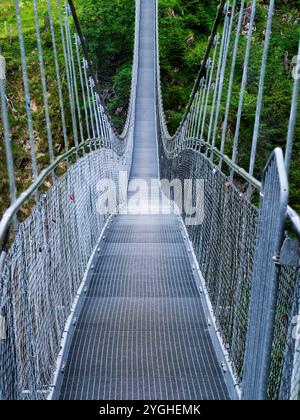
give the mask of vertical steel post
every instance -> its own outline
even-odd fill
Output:
[[[224,120],[222,134],[220,150],[223,155],[224,152],[225,144],[229,115],[233,85],[235,69],[237,57],[239,42],[242,24],[245,0],[242,0],[240,7],[237,27],[236,32],[235,42],[233,52],[231,68],[230,73],[230,77],[228,89],[226,107]],[[220,160],[219,164],[220,170],[222,167],[222,160]]]
[[[215,65],[217,50],[218,45],[219,41],[219,35],[218,33],[215,37],[214,42],[214,50],[212,62],[211,66],[211,70],[208,84],[206,96],[202,122],[201,128],[200,139],[202,142],[205,126],[205,124],[207,111],[209,99],[212,83]]]
[[[46,127],[48,143],[50,162],[53,163],[54,159],[53,141],[52,134],[50,116],[49,109],[48,96],[46,80],[45,73],[45,69],[43,55],[41,38],[40,31],[39,17],[38,14],[37,1],[33,0],[34,16],[35,19],[36,33],[38,52],[41,79],[43,96],[44,107],[46,123]]]
[[[65,112],[64,107],[62,89],[61,76],[60,65],[59,67],[57,48],[54,27],[53,19],[52,8],[50,0],[47,0],[48,10],[49,15],[50,27],[52,42],[54,58],[55,67],[58,92],[59,102],[61,117],[63,134],[65,151],[68,151],[68,142],[66,125],[65,116]]]
[[[212,68],[212,61],[210,58],[207,60],[206,69],[207,69],[206,74],[204,81],[203,93],[201,103],[199,114],[197,124],[195,128],[195,136],[198,140],[200,133],[201,125],[203,116],[205,100],[206,98],[206,91],[208,86],[208,82]]]
[[[261,69],[259,85],[259,90],[257,100],[257,104],[255,120],[254,131],[253,135],[250,161],[249,170],[249,175],[253,177],[255,163],[257,146],[259,133],[261,113],[262,109],[264,89],[265,76],[270,39],[271,34],[272,20],[274,12],[274,6],[275,0],[271,0],[270,2],[268,16],[263,55]],[[248,189],[248,194],[250,194],[250,189]]]
[[[96,123],[97,137],[99,138],[101,137],[99,125],[98,114],[96,109],[95,96],[94,89],[95,85],[94,81],[91,76],[89,79],[89,83],[91,95],[92,104],[94,116],[94,119]]]
[[[235,10],[236,4],[236,0],[234,0],[233,4],[231,8],[231,15],[229,27],[227,37],[225,44],[224,56],[221,70],[220,75],[219,89],[216,109],[212,141],[211,160],[213,160],[214,153],[214,149],[216,140],[218,124],[220,111],[222,97],[225,75],[227,60],[229,49],[231,38]]]
[[[84,107],[85,121],[86,125],[87,135],[89,139],[91,138],[90,131],[88,115],[87,108],[87,104],[85,92],[83,77],[82,70],[80,55],[79,51],[80,39],[76,33],[75,35],[75,39],[76,53],[78,66],[80,79],[82,94]]]
[[[18,36],[19,40],[22,69],[23,86],[26,104],[26,110],[28,129],[30,146],[32,166],[32,173],[34,181],[38,175],[38,169],[35,151],[35,142],[33,128],[33,123],[31,109],[31,104],[29,84],[26,59],[25,48],[23,34],[22,23],[19,2],[18,0],[15,0],[15,6],[16,14],[18,29]]]
[[[11,144],[11,138],[9,120],[7,109],[6,100],[6,92],[5,94],[6,86],[6,62],[4,57],[0,54],[0,86],[1,106],[3,127],[4,139],[6,155],[6,159],[8,174],[9,181],[10,197],[11,203],[15,202],[16,198],[16,188],[14,167],[13,162],[13,158]]]
[[[98,114],[100,125],[101,133],[102,137],[106,138],[106,129],[105,122],[103,114],[103,109],[100,102],[100,98],[98,92],[95,92],[96,106],[96,107]]]
[[[252,4],[251,15],[249,24],[248,37],[245,55],[244,62],[244,66],[241,88],[239,104],[237,116],[235,134],[232,155],[232,159],[233,163],[236,163],[238,150],[240,129],[245,94],[248,75],[248,69],[250,57],[251,45],[253,33],[253,29],[256,10],[256,0],[253,0]],[[233,181],[234,173],[233,169],[231,171],[230,178],[231,182]]]
[[[70,77],[72,89],[75,99],[74,103],[76,104],[78,123],[79,124],[80,138],[81,142],[85,141],[84,140],[83,130],[82,123],[82,119],[79,99],[77,81],[74,58],[72,40],[70,31],[69,20],[69,6],[65,0],[65,10],[66,14],[65,17],[65,21],[66,43],[68,52]],[[75,146],[78,147],[78,144]]]
[[[88,62],[84,59],[83,60],[83,65],[85,84],[86,90],[90,116],[92,131],[93,138],[95,138],[95,133],[94,120],[92,108],[91,103],[90,91],[89,87],[89,83],[87,73]]]
[[[195,96],[194,100],[193,105],[194,110],[193,117],[189,132],[189,137],[192,138],[193,138],[194,134],[194,129],[196,122],[198,114],[199,108],[199,103],[201,99],[203,90],[202,88],[202,84],[200,81],[199,89]]]
[[[228,3],[226,3],[224,12],[225,14],[225,18],[223,32],[221,42],[220,51],[216,76],[214,89],[213,100],[211,108],[209,126],[207,138],[207,143],[210,144],[210,142],[213,126],[213,122],[214,116],[217,97],[219,84],[220,80],[220,75],[223,63],[223,61],[225,57],[225,49],[228,31],[229,30],[228,23],[229,25],[228,8]]]
[[[205,78],[202,78],[200,82],[200,90],[198,94],[197,106],[196,110],[196,114],[193,126],[192,135],[192,136],[195,140],[197,133],[197,129],[199,125],[201,117],[201,114],[204,96],[205,96],[206,80]]]
[[[67,81],[67,85],[69,97],[70,106],[72,123],[72,131],[74,139],[75,146],[78,145],[78,134],[75,108],[73,92],[72,88],[70,71],[69,66],[69,61],[67,51],[66,43],[64,26],[62,16],[61,5],[60,0],[57,0],[57,8],[60,28],[61,38],[64,58],[65,68]]]

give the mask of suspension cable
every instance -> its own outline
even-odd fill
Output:
[[[179,126],[176,132],[173,137],[174,139],[178,135],[182,128],[188,116],[189,112],[191,108],[200,83],[201,77],[205,77],[207,69],[206,68],[206,64],[210,54],[212,48],[214,44],[214,40],[217,33],[218,28],[223,16],[223,12],[226,0],[221,0],[219,5],[217,9],[217,15],[214,22],[210,37],[209,36],[208,45],[205,52],[204,57],[201,63],[201,66],[195,81],[194,86],[191,93],[188,104],[187,104],[185,113]]]

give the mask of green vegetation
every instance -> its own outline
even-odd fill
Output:
[[[161,65],[164,104],[170,133],[175,131],[182,117],[207,44],[208,37],[215,17],[218,0],[159,0]],[[134,27],[134,0],[75,0],[81,24],[103,93],[102,98],[110,112],[115,125],[120,131],[125,120],[129,101]],[[272,32],[272,38],[269,56],[257,162],[255,175],[260,178],[263,166],[274,147],[285,145],[293,81],[292,76],[292,59],[297,53],[300,22],[300,0],[277,0]],[[25,103],[21,75],[21,68],[13,0],[0,0],[0,48],[7,61],[7,93],[18,187],[20,192],[31,182],[30,154],[25,114]],[[37,155],[40,169],[49,164],[39,69],[32,4],[31,0],[21,1],[29,77],[31,84],[32,108]],[[248,82],[242,120],[238,161],[247,168],[248,164],[258,87],[260,62],[262,53],[268,2],[260,0],[256,16],[254,38],[252,47]],[[57,96],[57,85],[54,72],[52,44],[45,0],[38,0],[53,135],[56,155],[64,150]],[[226,151],[230,156],[234,132],[246,40],[246,35],[242,35],[230,113]],[[292,205],[300,212],[299,191],[300,165],[300,128],[298,123],[294,153],[295,158],[291,171],[291,187]],[[8,186],[4,159],[0,159],[0,213],[8,204]],[[66,79],[57,17],[54,13],[56,35],[59,48],[59,58],[64,89],[65,107],[69,116],[66,86]],[[67,118],[68,133],[71,133],[71,121]],[[0,153],[4,157],[4,146],[1,140]],[[223,104],[228,87],[225,82]],[[220,140],[221,126],[220,122],[217,144]],[[51,0],[55,12],[56,0]],[[4,134],[0,124],[0,138]],[[74,141],[69,134],[70,145]]]
[[[134,34],[135,8],[135,0],[77,0],[78,12],[82,29],[88,45],[90,54],[93,59],[94,65],[100,84],[103,93],[102,98],[106,103],[115,125],[118,130],[121,130],[126,119],[126,114],[129,101],[131,82],[131,76]]]
[[[180,0],[159,0],[160,14],[160,58],[164,105],[170,133],[175,132],[182,118],[192,88],[207,46],[207,43],[216,14],[218,0],[201,1],[195,0],[188,1]]]
[[[218,0],[159,0],[161,74],[165,112],[170,133],[174,133],[181,120],[207,45],[207,41],[215,18]],[[124,122],[129,96],[133,31],[133,0],[114,1],[98,0],[97,7],[92,0],[85,2],[85,11],[80,14],[83,30],[87,37],[90,49],[98,68],[98,76],[106,93],[105,100],[119,129]],[[260,178],[265,164],[271,152],[276,146],[285,147],[287,127],[289,116],[293,82],[292,75],[292,59],[297,53],[300,22],[300,1],[276,0],[276,11],[273,21],[272,34],[265,87],[265,91],[255,175]],[[240,164],[247,168],[249,164],[249,159],[257,97],[260,65],[264,43],[264,33],[268,8],[268,1],[259,1],[255,21],[255,29],[251,51],[250,66],[241,127],[240,146],[238,159]],[[234,133],[236,114],[238,106],[244,54],[246,43],[246,28],[244,24],[240,45],[229,120],[227,144],[226,151],[230,156]],[[292,205],[300,212],[299,187],[296,180],[300,178],[300,128],[298,124],[294,152],[294,159],[291,171],[291,189]],[[222,102],[225,104],[228,85],[225,83]],[[221,123],[218,133],[218,141],[220,141]],[[230,49],[228,63],[232,62]],[[228,81],[229,64],[226,79]],[[225,111],[223,106],[221,113]]]
[[[89,48],[103,93],[102,98],[106,103],[116,126],[120,131],[126,118],[127,106],[129,101],[134,28],[134,0],[128,0],[124,1],[112,0],[95,1],[91,0],[74,0],[75,4]],[[0,53],[5,57],[7,65],[7,76],[6,91],[12,138],[12,144],[18,192],[24,191],[32,181],[30,149],[26,115],[25,99],[23,87],[19,44],[14,0],[0,0]],[[49,165],[49,159],[42,89],[37,51],[36,34],[32,0],[23,0],[20,4],[31,96],[31,109],[33,121],[36,152],[39,170]],[[56,79],[47,4],[47,0],[37,0],[48,94],[54,150],[56,156],[64,151],[64,145]],[[67,120],[68,141],[71,147],[74,143],[68,97],[65,66],[62,48],[59,23],[56,5],[58,0],[51,0],[63,90]],[[0,156],[0,218],[4,209],[9,206],[9,193],[3,136],[2,122],[0,128]],[[27,215],[31,208],[23,209],[23,218]],[[45,187],[52,185],[50,179]],[[65,170],[63,165],[59,171]],[[62,5],[64,0],[59,0]]]
[[[170,132],[174,133],[181,119],[207,44],[207,40],[216,12],[217,1],[210,1],[160,0],[160,30],[161,64],[164,103]],[[273,22],[271,43],[266,76],[265,91],[255,175],[260,178],[264,167],[271,152],[276,146],[285,147],[293,84],[292,71],[292,58],[297,54],[300,31],[300,1],[284,1],[276,1],[276,11]],[[259,79],[259,72],[264,42],[264,34],[268,9],[268,1],[259,1],[255,21],[255,30],[252,45],[248,81],[245,98],[240,135],[239,162],[243,167],[248,168],[255,113]],[[231,155],[239,97],[244,55],[247,39],[246,34],[247,30],[244,24],[234,82],[227,137],[227,143],[226,152]],[[300,173],[300,127],[298,118],[293,164],[291,170],[291,203],[300,212],[300,187],[299,183]],[[225,85],[223,92],[222,104],[225,104],[228,87],[228,77],[230,66],[228,65]],[[217,146],[220,141],[222,125],[221,120],[218,132]],[[231,47],[228,63],[231,63],[232,51]],[[220,113],[224,115],[225,110],[223,105]]]
[[[12,144],[17,186],[19,193],[27,188],[32,181],[30,149],[27,126],[25,98],[23,88],[19,43],[14,1],[0,1],[0,52],[6,58],[7,74],[6,91],[12,138]],[[28,0],[20,3],[25,46],[27,58],[27,67],[30,84],[31,106],[33,121],[36,154],[39,168],[40,170],[49,165],[49,157],[45,121],[44,107],[37,49],[35,26],[32,1]],[[57,98],[57,83],[55,75],[52,43],[47,10],[47,4],[45,0],[39,0],[38,7],[44,60],[53,137],[54,151],[56,156],[62,153],[64,146],[61,125],[59,106]],[[2,122],[0,128],[1,141],[0,146],[0,214],[9,204],[8,184],[5,157],[2,127]],[[54,12],[54,19],[57,43],[60,47],[60,34],[56,9],[56,0],[51,0]],[[62,80],[65,81],[66,76],[64,66],[63,53],[59,47],[59,58]],[[65,103],[67,116],[70,115],[67,99]],[[69,131],[69,142],[73,145],[73,139]],[[71,127],[70,119],[67,117],[67,126]],[[28,214],[28,210],[24,209],[24,216]]]

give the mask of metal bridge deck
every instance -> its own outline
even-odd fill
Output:
[[[86,298],[77,324],[66,367],[60,395],[60,399],[90,399],[95,400],[146,399],[224,399],[228,397],[220,365],[216,358],[212,345],[198,289],[195,282],[188,254],[181,234],[176,216],[155,216],[117,216],[110,228],[100,255],[96,260],[89,282]]]
[[[72,340],[58,398],[63,399],[133,399],[154,399],[227,399],[228,394],[220,364],[216,357],[210,336],[200,294],[194,277],[189,255],[176,216],[172,215],[117,215],[102,241],[101,251],[96,257],[88,281],[86,294]],[[131,178],[139,177],[148,180],[158,177],[157,155],[155,137],[155,65],[154,60],[155,38],[155,13],[154,0],[141,0],[139,71],[137,93],[137,106],[135,132],[135,145]]]

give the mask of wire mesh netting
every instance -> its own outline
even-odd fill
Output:
[[[161,165],[162,178],[171,179],[199,179],[204,180],[204,219],[202,224],[197,226],[186,226],[193,245],[196,256],[208,290],[219,330],[225,345],[234,363],[235,374],[241,379],[248,318],[248,312],[256,237],[257,217],[258,211],[247,199],[244,194],[240,194],[236,188],[227,182],[226,176],[204,156],[192,150],[184,150],[173,160],[165,160],[162,154]]]
[[[199,151],[199,146],[195,142],[183,141],[174,154],[174,158],[168,158],[162,143],[160,147],[160,161],[161,177],[169,180],[204,179],[204,220],[200,226],[186,226],[191,239],[198,262],[208,290],[219,332],[228,351],[238,382],[242,385],[246,341],[249,318],[249,310],[255,254],[263,251],[257,249],[258,209],[249,200],[246,193],[239,191],[207,156]],[[268,384],[268,399],[297,399],[299,386],[299,359],[297,351],[298,342],[293,337],[297,327],[296,318],[299,313],[299,267],[280,266],[278,299],[276,305],[275,331],[272,346],[272,355],[270,373]],[[270,240],[266,234],[263,240],[271,244]],[[266,232],[272,236],[272,230]],[[271,257],[270,264],[274,265]],[[260,262],[265,265],[265,260]]]
[[[245,395],[251,395],[256,389],[270,399],[300,399],[300,341],[299,336],[300,286],[299,261],[292,263],[280,262],[283,240],[278,233],[285,223],[287,211],[279,213],[276,203],[280,202],[281,192],[278,177],[278,162],[271,161],[265,176],[260,212],[257,207],[260,183],[254,178],[268,49],[275,0],[268,1],[268,12],[260,30],[263,43],[257,54],[262,54],[261,69],[256,68],[258,91],[252,142],[246,153],[240,156],[241,131],[256,13],[258,3],[254,0],[247,5],[245,1],[221,2],[215,27],[187,112],[175,136],[169,135],[162,105],[157,31],[157,78],[158,96],[157,119],[161,178],[169,180],[204,180],[203,223],[186,225],[211,302],[217,327],[231,361],[234,374]],[[46,2],[50,21],[51,45],[58,84],[53,84],[56,93],[49,96],[45,71],[44,43],[40,28],[38,3],[34,0],[31,15],[36,58],[39,64],[43,92],[39,101],[43,123],[41,135],[48,143],[46,160],[54,163],[55,151],[51,129],[49,104],[52,100],[63,118],[59,136],[65,151],[74,146],[77,161],[59,178],[47,167],[52,186],[47,193],[36,195],[36,205],[25,222],[15,224],[15,239],[7,255],[4,248],[0,258],[0,321],[0,399],[45,399],[50,390],[64,328],[90,257],[108,217],[96,212],[98,192],[104,189],[106,179],[113,181],[118,188],[118,171],[130,171],[135,114],[140,0],[136,2],[136,32],[131,99],[123,135],[117,135],[103,107],[90,64],[81,50],[83,39],[76,37],[73,45],[74,28],[71,24],[71,12],[66,1]],[[35,106],[30,101],[28,86],[32,72],[26,75],[26,56],[22,53],[23,35],[19,2],[15,0],[16,14],[12,28],[12,38],[19,36],[20,58],[18,65],[22,68],[23,114],[27,117],[29,144],[33,181],[37,178],[40,169],[36,163],[32,112]],[[8,127],[12,120],[6,99],[5,60],[1,57],[0,82],[4,140],[7,157],[9,181],[4,191],[14,204],[16,199],[15,173],[12,163],[11,133],[17,133],[18,126]],[[288,137],[285,171],[289,169],[298,96],[294,94]],[[240,61],[241,84],[235,93],[231,84]],[[57,41],[51,21],[51,5],[55,8],[54,19]],[[199,205],[197,193],[192,189],[193,202]],[[64,69],[66,77],[60,82],[60,68]],[[241,168],[242,161],[250,164],[247,171]],[[296,254],[299,258],[299,241],[295,240]],[[223,27],[219,35],[215,32],[221,21]],[[55,47],[56,41],[60,51],[60,64]],[[247,366],[250,373],[249,381],[245,381]],[[299,89],[299,82],[295,80],[294,93]],[[256,351],[249,352],[249,342]],[[229,130],[229,117],[234,131]],[[232,154],[231,158],[226,157],[224,151]],[[91,153],[85,154],[88,145]],[[236,107],[230,109],[232,101]],[[183,212],[184,221],[188,214]],[[269,194],[267,202],[265,192]]]
[[[261,394],[270,399],[299,399],[299,342],[293,337],[299,328],[295,320],[299,314],[299,238],[295,242],[295,254],[298,261],[286,265],[279,257],[283,240],[274,248],[279,226],[283,226],[287,218],[287,204],[278,217],[274,205],[278,167],[270,165],[269,171],[265,175],[265,184],[271,195],[265,213],[263,222],[259,224],[262,215],[258,209],[260,184],[254,177],[260,164],[262,171],[266,161],[257,152],[261,135],[260,128],[267,123],[264,108],[264,92],[270,68],[268,64],[269,43],[277,29],[272,27],[276,1],[267,2],[265,19],[258,24],[257,16],[261,7],[257,1],[222,2],[202,65],[183,119],[179,128],[173,137],[169,134],[162,99],[160,75],[159,53],[157,57],[157,73],[161,177],[170,180],[181,179],[204,180],[204,219],[202,225],[187,227],[213,308],[218,330],[228,351],[236,377],[244,395],[254,395],[259,388],[264,389]],[[289,172],[290,161],[294,165],[297,160],[295,155],[291,161],[298,99],[299,79],[288,81],[292,97],[285,162],[281,162],[280,172]],[[251,119],[246,104],[246,98],[254,68],[257,75],[257,87],[254,99],[256,106]],[[254,326],[249,318],[249,304],[256,292],[257,313],[262,315]],[[251,375],[256,376],[257,384],[244,381],[244,367],[252,363],[256,356],[257,363],[253,362]],[[261,347],[257,355],[246,354],[246,340],[253,342],[254,348],[260,339]],[[253,41],[259,30],[265,42],[256,51],[253,47]],[[245,140],[242,128],[245,119],[253,138]],[[259,279],[264,275],[272,292],[268,295]],[[239,89],[234,89],[234,81],[237,75],[240,81]],[[257,287],[252,284],[256,269]],[[299,232],[299,221],[294,221],[294,227]],[[268,338],[264,338],[260,331],[266,331]],[[157,30],[157,43],[159,46],[159,35]],[[272,166],[273,176],[267,176],[271,171]],[[262,206],[263,194],[259,199]],[[258,243],[259,231],[262,236]],[[237,63],[243,63],[239,69]],[[251,60],[256,55],[258,60]]]
[[[5,4],[3,16],[11,21],[10,39],[5,34],[1,37],[2,51],[0,58],[0,81],[3,130],[9,177],[9,188],[5,186],[7,198],[10,190],[11,204],[1,221],[0,286],[0,399],[45,399],[50,392],[65,326],[81,284],[89,259],[109,216],[123,200],[123,190],[119,190],[119,171],[130,172],[133,142],[133,121],[135,115],[139,22],[136,18],[131,94],[125,126],[121,136],[116,132],[102,103],[94,72],[80,28],[76,23],[77,18],[73,3],[59,0],[25,3],[14,0]],[[22,176],[29,177],[27,169],[32,169],[32,190],[18,197],[20,202],[15,210],[14,206],[16,199],[16,182],[21,176],[13,167],[12,141],[20,136],[28,137],[29,163]],[[99,196],[105,191],[108,182],[114,182],[117,195],[106,213],[100,213],[98,205]],[[13,115],[8,99],[12,96],[12,86],[17,84],[20,89],[20,110]],[[14,212],[14,230],[8,252],[6,240],[10,212]],[[12,48],[20,71],[16,74],[11,70],[12,64],[9,59]],[[27,205],[25,222],[17,221],[17,213]],[[37,139],[46,140],[42,155]],[[52,121],[57,114],[62,118],[57,127]],[[22,132],[16,115],[24,120]],[[52,165],[45,168],[48,158]],[[136,8],[137,18],[139,13],[139,2]],[[52,84],[54,68],[56,79]],[[29,54],[29,48],[33,48],[33,54]],[[40,166],[41,154],[44,161]]]
[[[47,396],[56,365],[56,361],[65,324],[68,317],[93,249],[97,243],[108,216],[98,214],[96,208],[99,192],[104,189],[106,179],[113,180],[118,186],[118,174],[125,166],[125,160],[119,158],[112,150],[101,149],[84,157],[71,167],[68,172],[56,181],[48,193],[40,197],[39,203],[24,223],[20,224],[14,243],[7,256],[0,286],[0,314],[5,325],[5,336],[0,341],[0,399],[41,399]]]
[[[299,355],[300,349],[299,323],[300,305],[300,272],[296,268],[284,266],[280,268],[279,281],[279,285],[278,308],[276,316],[274,341],[272,359],[271,372],[274,374],[270,377],[268,393],[270,398],[274,399],[289,400],[287,399],[300,400],[300,359]]]

